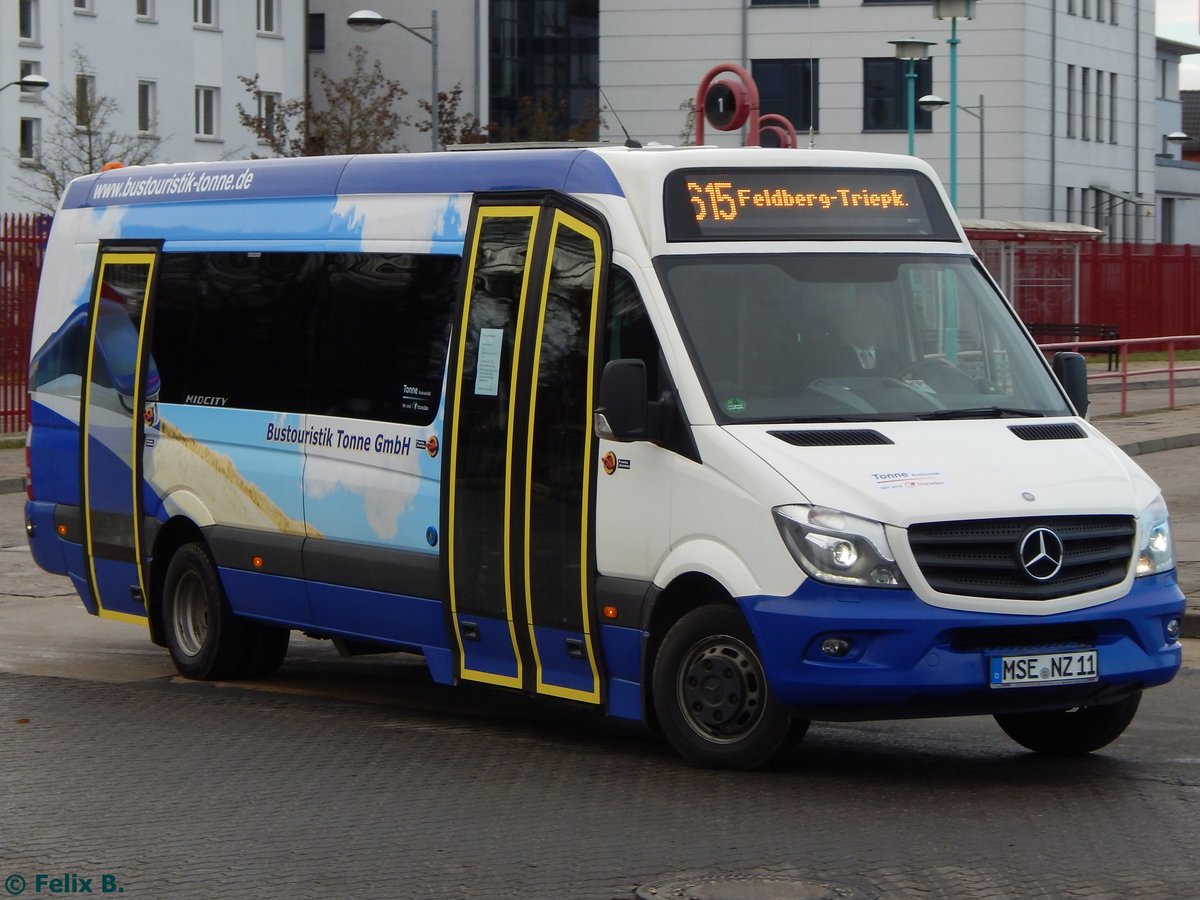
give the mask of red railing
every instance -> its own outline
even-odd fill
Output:
[[[1066,350],[1104,352],[1114,347],[1118,352],[1119,362],[1116,371],[1089,372],[1088,381],[1120,380],[1120,415],[1125,416],[1128,410],[1128,395],[1131,378],[1136,379],[1146,376],[1167,375],[1168,404],[1170,409],[1176,409],[1177,375],[1200,372],[1200,364],[1177,365],[1175,354],[1180,345],[1191,348],[1200,345],[1200,334],[1129,339],[1043,343],[1038,346],[1044,351]],[[1130,347],[1151,349],[1157,352],[1166,352],[1167,358],[1164,365],[1140,362],[1131,370],[1129,357]]]
[[[26,428],[28,363],[34,306],[51,216],[38,214],[2,214],[0,218],[0,434],[19,432]]]

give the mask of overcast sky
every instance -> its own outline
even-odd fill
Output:
[[[1200,0],[1157,0],[1156,15],[1156,35],[1178,41],[1200,46]],[[1183,58],[1181,69],[1181,89],[1200,89],[1200,54]]]

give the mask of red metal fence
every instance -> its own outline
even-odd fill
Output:
[[[1116,324],[1121,338],[1137,338],[1200,333],[1200,249],[1189,245],[1160,245],[1121,243],[1087,243],[1080,246],[1077,261],[1075,245],[1066,244],[1017,247],[1004,263],[1013,273],[1009,293],[1022,319],[1028,323]],[[993,261],[986,252],[982,256],[994,275],[1000,278]],[[1078,278],[1078,317],[1075,308],[1075,282]]]
[[[0,434],[22,431],[26,426],[26,404],[28,363],[34,304],[51,217],[40,214],[1,214],[0,219]]]

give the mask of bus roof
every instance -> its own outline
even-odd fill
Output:
[[[911,157],[847,151],[752,148],[636,148],[594,146],[506,149],[479,152],[414,153],[162,164],[115,169],[73,180],[62,200],[62,209],[167,203],[376,194],[466,194],[479,192],[552,190],[568,194],[603,194],[630,197],[662,179],[671,170],[693,166],[814,167],[918,169],[933,177],[928,165]]]

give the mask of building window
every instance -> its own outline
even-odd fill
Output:
[[[1096,20],[1102,22],[1105,20],[1105,0],[1096,0]]]
[[[1109,78],[1109,142],[1114,144],[1118,142],[1117,125],[1117,73],[1110,73]]]
[[[1075,189],[1068,186],[1065,190],[1066,201],[1065,202],[1065,221],[1070,222],[1074,221],[1075,217]]]
[[[79,14],[94,15],[93,0],[73,0],[73,12]]]
[[[750,6],[818,6],[818,0],[750,0]],[[879,2],[879,0],[865,0],[865,2]]]
[[[40,151],[41,123],[39,118],[21,118],[19,133],[19,158],[24,161],[32,161],[38,158]]]
[[[218,24],[217,17],[217,4],[218,0],[193,0],[193,21],[195,25],[207,27],[216,28]]]
[[[155,15],[154,0],[136,0],[136,18],[143,20],[155,20]]]
[[[1099,142],[1104,140],[1105,113],[1107,108],[1104,102],[1104,92],[1105,80],[1103,71],[1096,70],[1095,75],[1095,140]]]
[[[1175,242],[1175,202],[1174,198],[1164,197],[1161,201],[1161,213],[1160,217],[1161,227],[1161,233],[1159,239],[1161,243],[1169,244]]]
[[[817,115],[818,105],[818,61],[810,59],[770,59],[752,61],[751,68],[752,76],[758,87],[760,98],[760,113],[781,115],[788,119],[798,131],[818,128]]]
[[[599,70],[599,0],[530,0],[518,3],[511,0],[489,0],[489,63],[490,113],[502,140],[541,139],[597,139],[600,122]]]
[[[95,76],[81,73],[75,76],[75,124],[80,127],[87,127],[91,124],[93,113],[93,106],[95,98]]]
[[[195,136],[202,138],[214,139],[218,137],[218,109],[219,89],[215,87],[204,87],[198,86],[195,90]]]
[[[39,61],[27,60],[21,60],[19,64],[19,77],[23,80],[27,75],[41,75],[41,65]],[[33,88],[20,87],[20,91],[23,100],[33,100],[40,99],[41,93]]]
[[[279,0],[257,0],[257,30],[261,33],[275,34],[279,32]]]
[[[887,57],[864,59],[864,84],[863,131],[908,130],[907,89],[906,85],[908,61]],[[916,84],[915,96],[919,97],[932,92],[932,59],[915,61]],[[932,114],[917,107],[914,111],[914,129],[922,131],[931,130]]]
[[[275,134],[275,119],[281,99],[281,94],[269,92],[257,92],[257,114],[261,129],[260,133],[264,142]]]
[[[1090,8],[1089,4],[1090,0],[1081,0],[1081,12],[1082,16],[1086,18],[1090,18]]]
[[[1067,66],[1067,137],[1071,138],[1075,137],[1075,66]]]
[[[1076,0],[1067,0],[1067,13],[1072,16],[1077,15]]]
[[[325,13],[310,13],[307,19],[307,48],[309,52],[325,52]]]
[[[1091,88],[1091,69],[1087,67],[1081,67],[1080,108],[1080,117],[1081,121],[1080,136],[1082,140],[1091,140],[1090,102]]]
[[[156,122],[156,83],[152,81],[139,81],[137,88],[137,128],[140,133],[149,134],[155,132]]]
[[[20,40],[30,42],[38,42],[40,38],[40,12],[38,0],[19,0],[18,11],[18,34]]]

